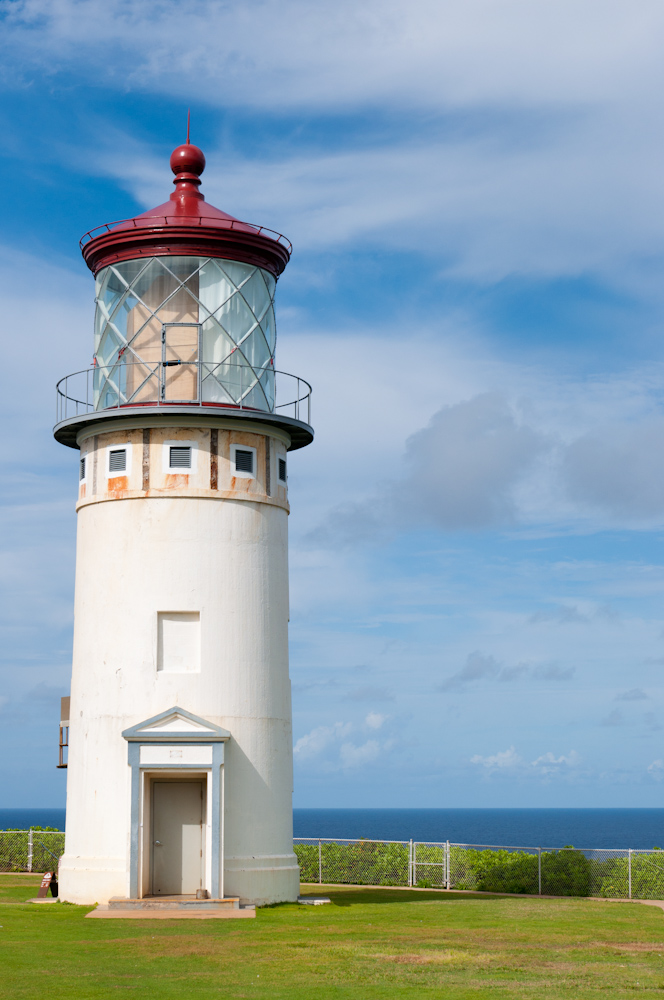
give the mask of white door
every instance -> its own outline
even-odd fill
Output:
[[[203,886],[203,856],[204,790],[202,781],[154,781],[152,804],[152,894],[157,895],[192,895]]]

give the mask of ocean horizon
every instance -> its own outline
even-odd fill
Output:
[[[582,808],[562,809],[523,808],[519,809],[497,808],[395,809],[298,808],[293,810],[294,838],[363,839],[434,842],[447,841],[484,846],[540,847],[615,848],[651,849],[664,846],[664,809],[641,808],[621,809]],[[65,809],[35,808],[0,809],[0,829],[50,826],[64,830]]]

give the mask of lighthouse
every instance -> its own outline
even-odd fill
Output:
[[[241,221],[207,203],[200,188],[206,157],[188,141],[170,156],[175,188],[165,204],[128,220],[94,229],[81,240],[82,254],[96,282],[93,365],[59,381],[55,440],[78,451],[77,543],[74,634],[70,708],[65,852],[59,868],[60,898],[82,904],[181,898],[263,904],[296,899],[300,876],[292,845],[292,761],[291,696],[288,663],[288,454],[311,443],[309,383],[276,370],[275,287],[290,258],[291,245],[282,235]]]

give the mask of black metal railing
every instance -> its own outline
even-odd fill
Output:
[[[226,360],[220,362],[171,360],[125,362],[121,359],[113,366],[93,366],[65,377],[58,382],[56,389],[56,423],[84,414],[120,408],[142,406],[168,407],[178,405],[243,409],[287,415],[311,424],[311,385],[300,377],[271,368],[237,364]]]

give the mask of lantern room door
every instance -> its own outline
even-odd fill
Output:
[[[161,400],[167,402],[198,402],[200,398],[200,324],[192,323],[174,323],[162,325],[162,361]]]
[[[202,780],[182,781],[155,781],[152,786],[152,895],[193,895],[204,886],[204,852],[205,786]]]

